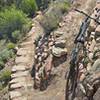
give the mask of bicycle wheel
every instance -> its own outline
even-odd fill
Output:
[[[77,83],[78,72],[78,68],[77,66],[75,71],[73,71],[73,74],[69,74],[71,73],[69,72],[66,84],[65,95],[65,100],[74,100],[76,91]]]
[[[71,87],[71,80],[69,79],[67,79],[65,92],[65,100],[69,100],[69,96]]]
[[[75,76],[73,80],[72,91],[71,100],[75,100],[74,99],[76,95],[76,88],[77,88],[78,76],[79,70],[78,66],[76,67]]]

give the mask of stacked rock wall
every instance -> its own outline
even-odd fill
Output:
[[[66,42],[66,40],[62,38],[61,38],[63,33],[61,32],[60,34],[60,32],[56,34],[53,33],[49,34],[45,34],[39,38],[39,39],[34,42],[36,46],[35,54],[34,59],[35,59],[33,68],[32,72],[34,79],[34,83],[35,81],[34,86],[36,88],[40,88],[40,89],[44,87],[46,88],[47,87],[48,82],[47,82],[50,77],[52,69],[53,66],[54,68],[55,64],[54,65],[55,58],[61,58],[61,57],[66,55],[67,54],[67,50],[65,46]],[[45,83],[46,86],[42,86],[44,85],[45,82],[46,84]]]
[[[96,21],[100,22],[100,1],[97,1],[96,4],[95,9],[94,7],[93,12],[91,16],[92,17],[96,20],[91,19],[90,24],[88,30],[88,37],[89,37],[85,43],[87,55],[87,66],[84,72],[83,73],[85,74],[81,75],[80,80],[82,84],[79,85],[82,91],[86,91],[83,93],[84,95],[85,100],[100,100],[96,98],[100,98],[100,96],[96,94],[99,94],[100,90],[99,92],[100,88],[100,24],[96,22]]]

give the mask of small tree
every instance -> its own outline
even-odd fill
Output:
[[[37,11],[38,7],[36,1],[37,0],[16,0],[16,2],[17,8],[21,9],[21,10],[30,16],[33,16],[36,11]]]
[[[67,13],[67,11],[70,6],[68,2],[62,1],[56,1],[51,3],[49,8],[45,14],[44,13],[44,17],[40,22],[41,24],[44,28],[47,34],[48,33],[49,33],[56,28],[57,28],[58,25],[62,16],[66,11]]]

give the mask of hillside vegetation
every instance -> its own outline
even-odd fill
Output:
[[[40,10],[44,12],[44,16],[42,20],[40,22],[43,27],[47,33],[49,33],[56,28],[57,28],[59,22],[63,14],[68,10],[69,6],[68,2],[65,0],[45,0],[0,0],[0,71],[0,89],[2,89],[2,87],[6,86],[8,81],[10,80],[10,76],[11,72],[6,68],[5,67],[6,62],[8,62],[12,57],[14,60],[15,56],[15,48],[17,44],[18,46],[20,39],[21,41],[24,36],[25,38],[26,33],[28,33],[32,26],[32,18],[36,16],[36,12]],[[6,70],[3,70],[4,69]]]

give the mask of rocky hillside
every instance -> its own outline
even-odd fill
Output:
[[[78,79],[79,80],[78,85],[76,97],[75,100],[99,100],[100,88],[100,34],[100,24],[95,21],[99,21],[100,13],[99,15],[100,6],[100,2],[96,2],[95,0],[86,0],[88,1],[82,0],[71,0],[72,3],[71,6],[67,3],[66,2],[62,3],[59,4],[58,2],[54,1],[55,5],[51,4],[51,8],[49,10],[48,8],[46,12],[37,12],[38,15],[34,18],[32,20],[32,29],[26,35],[21,44],[20,43],[16,49],[17,51],[14,65],[12,66],[11,73],[11,79],[9,83],[8,91],[2,95],[1,95],[0,99],[3,100],[8,100],[7,97],[11,100],[44,100],[65,100],[65,91],[66,81],[65,76],[69,69],[71,56],[71,52],[74,47],[74,40],[77,35],[79,31],[80,26],[82,22],[86,16],[83,15],[75,11],[75,8],[79,9],[83,11],[92,17],[97,20],[90,20],[90,23],[87,32],[89,38],[85,41],[84,46],[86,47],[88,62],[85,67],[83,63],[81,61],[82,69],[80,68],[79,72],[80,76]],[[52,14],[50,13],[53,12]]]
[[[35,82],[35,89],[37,89],[38,90],[34,90],[33,96],[35,100],[39,100],[41,98],[44,100],[59,100],[64,99],[65,91],[65,86],[66,82],[64,78],[66,72],[66,68],[68,68],[69,64],[69,62],[71,55],[70,56],[73,46],[73,41],[79,30],[80,25],[83,20],[86,17],[76,12],[72,9],[68,14],[64,16],[62,21],[59,24],[59,28],[51,33],[48,37],[44,36],[42,36],[36,45],[37,46],[36,51],[35,61],[36,60],[34,67],[33,65],[33,69],[36,68],[36,75],[34,80]],[[95,1],[88,0],[87,2],[80,0],[76,2],[74,2],[73,6],[85,12],[89,14],[90,14],[93,12],[93,8],[95,5]],[[48,74],[52,74],[53,72],[54,78],[49,84],[49,80],[47,81],[44,80],[47,78],[48,78]],[[40,75],[44,75],[46,74],[40,72],[43,72],[43,68],[46,68],[47,74],[45,75],[47,75],[42,82],[40,81],[42,76]],[[44,92],[40,92],[37,88],[40,88],[40,90],[41,85],[43,90],[43,86],[46,88],[47,84],[48,86],[49,85],[45,91]],[[67,52],[67,58],[64,62],[64,58],[62,57],[62,53],[63,55],[64,53],[66,59],[66,52]],[[45,87],[43,84],[42,85],[43,81],[46,85]],[[65,43],[66,45],[66,46],[64,45]],[[43,64],[43,65],[41,64],[42,62]],[[55,66],[56,63],[56,68]],[[52,61],[53,59],[53,63]],[[49,73],[48,71],[49,69]],[[67,48],[67,51],[66,50]],[[33,71],[34,73],[34,70]]]

